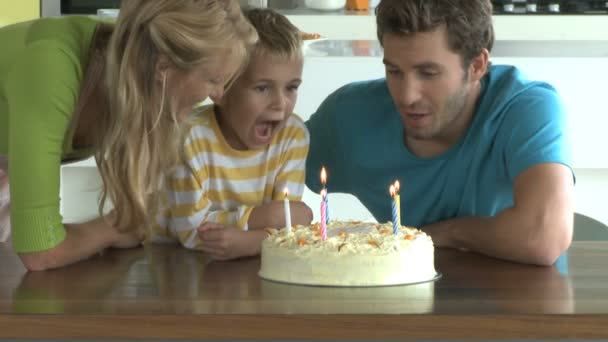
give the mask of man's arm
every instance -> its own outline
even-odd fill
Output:
[[[494,217],[465,217],[446,220],[422,228],[431,236],[436,246],[466,249],[494,257],[518,262],[541,265],[551,265],[569,246],[572,238],[573,222],[573,172],[565,165],[556,163],[542,163],[529,168],[516,177],[514,189],[514,206],[506,209]]]

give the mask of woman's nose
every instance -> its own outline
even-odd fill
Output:
[[[210,96],[212,100],[217,101],[221,99],[224,94],[224,87],[222,86],[218,86],[210,93],[209,97]]]

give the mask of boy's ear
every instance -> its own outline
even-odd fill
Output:
[[[160,55],[156,62],[155,67],[155,79],[161,83],[166,76],[166,74],[171,64],[167,56],[165,55]]]

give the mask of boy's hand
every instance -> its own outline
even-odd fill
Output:
[[[304,202],[300,201],[290,201],[290,207],[292,224],[303,225],[310,225],[313,218],[313,213],[311,209]]]
[[[255,207],[250,215],[248,223],[250,231],[253,231],[265,228],[281,228],[285,227],[285,220],[284,203],[280,200],[276,200],[271,202]],[[312,211],[303,201],[290,201],[290,209],[292,225],[309,225],[314,217]]]
[[[227,260],[240,257],[256,255],[260,253],[262,240],[268,235],[265,231],[243,231],[234,227],[226,226],[218,223],[206,222],[201,225],[197,230],[198,237],[201,241],[201,250],[207,253],[216,260]]]

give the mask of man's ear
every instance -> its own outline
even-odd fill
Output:
[[[473,80],[480,80],[486,73],[488,67],[489,61],[489,51],[484,48],[479,55],[472,60],[469,70],[472,81]]]
[[[160,82],[162,82],[164,78],[165,78],[171,64],[170,60],[169,59],[166,55],[160,55],[157,60],[155,66],[155,79]]]

